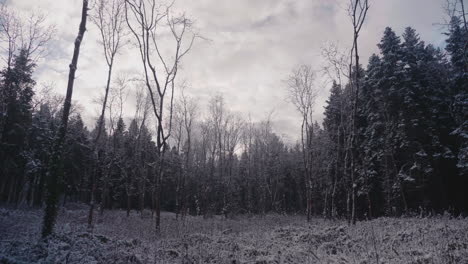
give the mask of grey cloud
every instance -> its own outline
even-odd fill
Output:
[[[295,110],[286,99],[286,92],[282,81],[286,78],[293,67],[303,63],[311,64],[317,70],[321,67],[320,46],[329,41],[339,42],[341,47],[349,47],[351,43],[350,23],[345,10],[347,0],[178,0],[175,7],[180,11],[185,10],[187,14],[195,19],[198,32],[212,41],[198,41],[192,51],[185,59],[181,68],[179,83],[186,80],[192,87],[187,91],[204,103],[212,95],[218,93],[224,94],[228,106],[237,111],[241,111],[246,115],[250,112],[253,118],[258,120],[263,118],[274,109],[274,126],[279,134],[286,134],[292,143],[298,138],[300,121]],[[433,24],[443,19],[442,0],[395,0],[391,1],[375,0],[372,4],[368,19],[359,38],[363,64],[369,56],[378,51],[376,45],[380,40],[385,26],[391,26],[400,34],[406,26],[413,26],[419,33],[422,39],[440,46],[443,41],[443,37]],[[42,62],[36,74],[41,81],[51,80],[56,82],[58,91],[64,91],[67,70],[79,21],[80,1],[35,0],[34,6],[50,13],[49,19],[58,25],[58,36],[53,45],[55,50],[48,59]],[[90,120],[93,113],[92,98],[99,95],[105,81],[106,70],[101,49],[98,43],[99,37],[94,27],[90,22],[80,58],[75,97],[84,107]],[[124,72],[134,75],[142,71],[138,53],[129,44],[117,59],[117,72]],[[323,120],[323,106],[328,94],[327,89],[320,88],[314,115],[318,121]],[[16,0],[9,3],[23,10],[31,8],[31,0]],[[132,115],[134,101],[128,99],[126,108],[128,116]],[[319,75],[318,85],[324,81]],[[87,126],[95,125],[88,120]]]

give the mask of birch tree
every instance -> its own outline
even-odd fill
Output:
[[[359,54],[358,41],[359,35],[367,15],[369,7],[369,0],[350,0],[348,7],[348,11],[353,27],[353,43],[350,56],[349,72],[350,80],[349,84],[350,84],[352,91],[352,112],[350,120],[350,133],[347,144],[345,163],[346,165],[349,158],[350,198],[350,223],[355,224],[356,220],[356,187],[357,189],[356,180],[356,159],[357,155],[356,151],[357,123],[356,125],[360,85],[360,66],[359,62],[360,58]]]
[[[159,159],[154,177],[154,190],[153,194],[155,203],[154,209],[156,213],[155,228],[158,233],[160,226],[161,196],[161,186],[164,170],[164,156],[166,151],[168,138],[170,137],[172,125],[172,116],[174,100],[174,94],[176,78],[183,58],[189,53],[197,36],[193,31],[193,22],[184,14],[178,16],[174,16],[172,10],[172,5],[164,5],[155,0],[125,0],[125,15],[127,24],[137,44],[144,73],[144,80],[151,100],[152,108],[156,121],[156,145]],[[162,33],[168,33],[172,41],[172,45],[166,46],[169,41],[162,41]],[[168,120],[168,126],[164,125]]]
[[[306,186],[306,193],[307,205],[306,209],[307,217],[307,221],[310,221],[312,212],[312,195],[313,181],[312,177],[313,167],[312,169],[313,161],[312,149],[313,129],[313,109],[315,102],[317,91],[313,84],[314,80],[314,73],[310,65],[302,65],[294,70],[286,81],[286,85],[288,90],[289,99],[301,116],[302,120],[301,127],[301,141],[304,169],[304,175]]]
[[[333,156],[333,169],[329,171],[333,174],[330,175],[331,181],[330,210],[330,216],[334,219],[337,215],[336,199],[338,188],[338,182],[343,173],[343,155],[345,128],[345,114],[345,103],[342,97],[344,82],[349,76],[348,67],[350,59],[346,52],[341,51],[338,45],[334,43],[330,43],[328,46],[322,47],[321,55],[325,60],[325,64],[323,68],[323,72],[328,79],[333,82],[330,92],[331,94],[329,100],[327,101],[328,105],[325,108],[324,128],[327,129],[334,148],[327,148],[331,151],[328,155]],[[328,216],[328,211],[324,213]]]

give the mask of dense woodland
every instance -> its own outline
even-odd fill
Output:
[[[31,27],[37,26],[38,32],[28,44],[12,38],[6,22],[15,20],[6,7],[2,7],[0,40],[12,44],[6,65],[0,72],[0,202],[9,205],[43,207],[50,187],[57,188],[58,203],[80,202],[90,204],[91,221],[95,202],[98,216],[111,209],[123,209],[130,213],[149,209],[176,212],[178,216],[223,214],[227,217],[239,214],[265,214],[271,212],[363,220],[381,216],[430,215],[446,211],[454,215],[466,214],[468,209],[468,32],[465,17],[454,11],[448,25],[444,25],[446,40],[444,49],[421,41],[415,29],[409,27],[399,36],[389,27],[383,30],[378,53],[357,67],[346,59],[347,53],[325,47],[323,54],[329,63],[325,70],[301,66],[292,71],[284,86],[303,118],[301,139],[295,144],[286,144],[272,127],[274,115],[257,122],[230,110],[228,98],[218,95],[212,97],[207,107],[201,107],[195,94],[189,95],[190,87],[182,87],[176,81],[177,65],[198,35],[188,36],[188,49],[179,48],[173,68],[168,62],[162,79],[151,81],[151,62],[144,64],[147,79],[116,78],[110,75],[119,44],[103,36],[104,56],[109,66],[109,75],[104,97],[98,100],[103,113],[95,118],[95,125],[88,128],[82,120],[80,102],[72,102],[63,145],[58,159],[54,159],[57,136],[62,125],[65,99],[46,87],[39,87],[34,79],[34,72],[40,65],[38,54],[52,36],[46,27],[38,23],[24,25]],[[332,81],[322,124],[310,119],[314,96],[312,80],[325,72]],[[137,11],[136,1],[122,1],[113,34],[126,30],[131,33],[124,36],[139,42],[138,27],[129,20]],[[106,33],[105,13],[93,15],[87,26],[99,26]],[[132,118],[124,118],[123,107],[134,103],[136,110]],[[177,23],[168,22],[169,28],[186,27],[191,23],[180,23],[180,17]],[[57,181],[50,182],[51,166],[57,167]],[[157,57],[154,49],[142,46],[143,40],[138,48]],[[152,88],[167,92],[163,97],[154,98]],[[135,93],[136,102],[125,101],[125,93]],[[182,40],[181,31],[174,30],[176,40]]]

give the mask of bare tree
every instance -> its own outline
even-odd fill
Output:
[[[10,68],[14,55],[21,49],[25,50],[29,59],[33,62],[36,62],[46,54],[47,44],[51,39],[55,32],[55,25],[46,25],[46,15],[38,13],[31,13],[26,16],[18,13],[8,7],[4,4],[0,4],[0,40],[6,45],[0,45],[0,49],[2,54],[2,60],[7,64],[7,68]]]
[[[197,115],[198,105],[194,99],[185,93],[187,87],[184,83],[181,88],[181,94],[174,106],[174,118],[173,125],[174,127],[172,135],[175,140],[176,149],[178,154],[183,154],[183,160],[179,166],[176,185],[176,220],[180,212],[182,218],[186,216],[187,202],[186,186],[187,176],[191,169],[191,156],[194,121]]]
[[[7,54],[1,57],[7,65],[7,68],[10,68],[11,66],[14,53],[18,50],[20,34],[21,23],[16,13],[12,11],[4,4],[0,6],[0,28],[1,26],[0,36],[3,43],[6,43],[6,47],[1,46],[2,52]]]
[[[446,26],[450,25],[450,20],[454,17],[459,17],[462,22],[463,20],[463,25],[465,30],[468,30],[467,27],[466,13],[465,11],[464,0],[445,0],[444,6],[443,7],[445,12],[447,16],[443,24],[442,25]]]
[[[176,100],[173,111],[173,126],[172,137],[175,141],[175,146],[177,155],[180,155],[181,144],[183,144],[184,137],[185,135],[183,127],[184,127],[184,111],[182,102]],[[180,163],[180,159],[178,159],[179,164],[177,165],[178,169],[176,180],[175,200],[176,214],[176,219],[178,219],[179,213],[181,210],[180,203],[181,205],[182,186],[182,179],[184,174],[182,164]]]
[[[464,0],[458,0],[460,1],[461,9],[461,15],[463,19],[464,25],[465,30],[468,30],[467,26],[466,13],[465,11]]]
[[[346,52],[341,51],[337,44],[331,42],[328,46],[322,47],[322,56],[325,60],[325,64],[323,68],[323,71],[326,77],[331,81],[336,81],[342,90],[344,79],[349,79],[349,63],[350,59]],[[334,167],[334,173],[331,177],[331,185],[330,206],[331,204],[330,214],[333,219],[337,216],[337,210],[335,197],[337,192],[338,178],[342,171],[342,167],[343,159],[342,154],[343,150],[342,147],[343,138],[345,134],[344,117],[344,104],[342,96],[340,96],[339,105],[340,118],[337,130],[336,140],[334,143],[336,146],[335,154]]]
[[[39,88],[35,93],[35,96],[32,101],[32,108],[33,112],[37,111],[40,106],[46,103],[51,103],[53,99],[53,90],[55,87],[55,83],[51,82],[45,82],[47,83],[42,83]]]
[[[42,237],[46,237],[52,233],[57,213],[58,199],[60,191],[59,190],[59,180],[61,157],[64,142],[67,131],[68,119],[70,111],[74,83],[80,49],[81,44],[86,30],[87,15],[88,9],[88,0],[83,0],[81,19],[78,34],[74,43],[74,50],[69,72],[66,96],[65,98],[61,123],[53,146],[50,163],[47,188],[46,205],[43,222]]]
[[[254,124],[252,120],[250,113],[244,125],[244,129],[242,131],[242,143],[245,155],[247,156],[247,179],[251,179],[252,177],[252,153],[255,130]],[[250,189],[250,186],[248,185],[249,181],[247,181],[247,210],[250,214],[251,213],[253,209],[253,204],[252,197]]]
[[[9,72],[13,62],[14,57],[20,50],[24,50],[28,59],[33,63],[37,62],[45,54],[48,42],[50,41],[55,31],[55,25],[46,26],[45,19],[45,15],[41,14],[32,13],[27,17],[23,16],[6,6],[6,4],[0,4],[0,58],[6,65],[6,71]],[[7,105],[5,89],[0,89],[0,112],[6,113]],[[0,141],[3,134],[5,115],[0,115]]]
[[[184,158],[185,156],[184,164],[184,168],[182,176],[181,185],[181,191],[182,195],[181,204],[181,214],[182,218],[186,217],[188,205],[186,189],[187,189],[187,178],[190,174],[192,170],[191,166],[192,144],[192,138],[194,122],[197,116],[198,106],[197,102],[193,98],[189,96],[185,93],[185,89],[182,89],[180,102],[182,107],[183,118],[183,124],[186,140],[184,150]]]
[[[224,158],[223,147],[224,147],[222,138],[223,138],[224,131],[223,127],[226,117],[227,111],[225,107],[225,102],[224,97],[220,94],[214,96],[210,99],[209,106],[209,122],[212,129],[212,150],[214,155],[216,152],[218,163],[218,174],[221,179],[223,175],[223,162]],[[214,166],[215,159],[213,154],[213,170]]]
[[[312,193],[313,183],[312,174],[313,170],[312,166],[313,162],[312,152],[313,124],[313,109],[315,102],[316,94],[316,90],[313,84],[314,80],[314,73],[310,65],[303,65],[292,71],[292,73],[286,81],[290,101],[291,101],[301,115],[302,120],[301,129],[301,142],[303,157],[306,188],[307,210],[307,221],[310,221],[312,210]]]
[[[271,123],[273,112],[271,110],[263,120],[255,125],[254,129],[253,162],[253,166],[257,167],[255,171],[260,181],[260,209],[263,216],[265,215],[268,209],[268,196],[272,197],[272,189],[270,185],[270,178],[268,174],[268,163],[267,157],[269,153],[270,149],[269,148],[273,133]]]
[[[107,103],[109,126],[109,132],[112,134],[116,128],[116,125],[119,119],[123,118],[124,106],[128,96],[128,88],[129,80],[126,76],[121,74],[113,81],[114,85],[110,88],[109,93],[108,103]]]
[[[216,142],[212,139],[216,138],[214,136],[212,124],[209,119],[202,121],[199,126],[200,134],[200,140],[199,145],[200,151],[199,155],[198,160],[202,165],[203,170],[206,171],[205,176],[200,185],[200,189],[198,195],[197,193],[198,198],[196,199],[197,209],[197,215],[209,213],[207,207],[211,191],[213,186],[204,184],[209,181],[214,183],[215,163]]]
[[[123,38],[125,33],[124,26],[125,21],[124,12],[124,0],[97,0],[97,13],[90,17],[93,22],[98,28],[100,33],[104,55],[108,69],[107,80],[105,88],[104,101],[103,99],[102,108],[98,123],[98,129],[94,142],[98,141],[101,133],[104,120],[111,80],[115,57],[123,44]]]
[[[349,74],[348,70],[349,64],[349,57],[345,51],[344,53],[336,43],[329,43],[321,48],[321,56],[325,59],[325,63],[323,66],[323,72],[326,77],[331,81],[336,80],[341,87],[345,78],[349,78]]]
[[[356,127],[357,113],[360,85],[360,73],[358,41],[360,31],[363,25],[369,9],[369,0],[350,0],[348,8],[348,12],[353,26],[353,43],[350,56],[349,70],[350,82],[350,88],[351,86],[353,96],[352,101],[352,112],[350,120],[350,134],[347,143],[345,159],[345,164],[347,164],[347,160],[349,159],[350,197],[350,223],[355,224],[356,220],[355,212],[356,210],[356,190],[357,186],[355,177],[356,165],[356,137],[357,129]]]
[[[123,121],[123,109],[127,96],[128,79],[123,75],[119,75],[112,86],[109,91],[109,96],[107,105],[109,125],[109,135],[114,135],[114,134],[118,128],[119,122]],[[116,145],[115,136],[111,143],[111,137],[109,137],[107,143],[106,141],[107,148],[114,150],[114,154],[105,161],[104,172],[100,181],[101,183],[101,202],[99,210],[101,217],[105,208],[108,203],[111,171],[117,169],[123,172],[121,164],[122,164],[122,155],[118,155],[118,146]]]
[[[239,114],[231,113],[228,117],[226,122],[225,145],[226,151],[228,155],[227,163],[228,176],[231,177],[232,175],[232,169],[233,164],[232,164],[235,152],[236,151],[240,141],[242,133],[242,129],[244,124],[244,120],[242,118]]]
[[[156,217],[156,231],[159,231],[160,223],[161,185],[163,176],[164,160],[164,156],[166,151],[167,141],[170,136],[172,125],[172,114],[173,108],[175,83],[179,68],[182,59],[191,49],[197,35],[192,32],[192,21],[183,14],[179,16],[173,16],[171,12],[172,5],[161,5],[155,0],[125,0],[125,8],[126,22],[136,41],[138,46],[144,71],[145,83],[151,99],[153,111],[156,119],[156,144],[159,157],[157,172],[154,177],[155,188],[154,189],[154,194]],[[171,57],[166,56],[162,44],[160,33],[161,29],[166,29],[171,37],[174,44]],[[169,120],[168,128],[164,126],[166,120]],[[169,109],[166,116],[166,109]]]
[[[143,159],[142,154],[145,148],[142,136],[147,123],[151,106],[151,102],[145,86],[143,82],[138,82],[136,94],[136,106],[134,120],[135,120],[137,129],[135,143],[133,147],[133,152],[135,153],[134,158],[131,162],[132,166],[130,170],[132,175],[136,180],[138,200],[140,215],[143,217],[144,202],[147,182],[148,181],[147,174],[150,164],[147,163],[146,159]],[[130,192],[131,184],[131,180],[130,178],[126,181],[127,205],[127,209],[128,215],[130,210],[130,201],[131,190]],[[127,175],[129,178],[131,175]]]
[[[124,12],[124,0],[97,0],[97,11],[91,18],[94,24],[98,27],[101,37],[105,60],[108,67],[107,82],[106,82],[104,98],[102,104],[101,113],[98,122],[97,132],[95,137],[93,140],[93,151],[96,160],[98,160],[97,147],[103,128],[104,121],[111,80],[115,57],[122,45],[123,44],[122,39],[125,33],[124,26],[125,21]],[[94,179],[96,173],[93,172],[91,182],[91,198],[90,207],[88,215],[88,227],[92,229],[93,214],[95,201],[94,200],[94,194],[96,187],[96,179]]]
[[[223,136],[225,131],[224,126],[225,121],[227,113],[224,97],[220,94],[216,94],[210,98],[208,106],[208,115],[205,121],[205,126],[206,131],[204,132],[206,135],[208,146],[210,157],[209,155],[210,167],[209,174],[211,178],[210,180],[212,183],[217,182],[222,182],[224,174],[224,157],[225,159]],[[223,207],[224,209],[225,200],[223,200]],[[210,209],[207,213],[213,213]]]
[[[228,176],[223,179],[223,183],[225,190],[223,193],[223,199],[225,216],[227,217],[231,210],[230,206],[232,203],[231,198],[232,196],[229,192],[233,179],[233,164],[235,152],[239,144],[240,139],[243,125],[243,121],[240,115],[235,113],[230,113],[228,112],[225,119],[224,123],[223,148],[223,155],[227,154],[227,158],[225,158],[225,174]]]

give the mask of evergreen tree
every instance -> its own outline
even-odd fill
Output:
[[[88,190],[87,186],[88,182],[87,182],[90,172],[92,161],[91,145],[89,137],[89,132],[84,124],[80,114],[70,117],[68,132],[66,138],[66,143],[63,155],[64,171],[63,183],[59,186],[63,186],[65,192],[64,203],[68,197],[75,200],[80,199],[84,199],[83,194]]]
[[[458,173],[461,177],[457,183],[457,193],[463,193],[457,197],[459,207],[468,212],[468,205],[466,202],[468,195],[465,190],[468,186],[468,178],[465,176],[468,175],[468,43],[468,33],[466,25],[459,17],[453,16],[450,22],[448,36],[446,49],[450,56],[451,68],[450,76],[452,100],[450,107],[450,112],[455,123],[455,128],[450,135],[456,136],[456,156]]]
[[[366,125],[363,129],[362,134],[363,139],[361,145],[363,156],[361,170],[360,194],[365,197],[366,210],[365,211],[368,217],[378,216],[384,213],[384,208],[382,190],[383,178],[384,172],[381,166],[382,160],[384,156],[385,132],[385,120],[381,110],[382,104],[382,90],[379,86],[382,79],[381,60],[377,55],[373,54],[370,58],[366,72],[366,78],[362,90],[362,98],[363,102],[362,106],[361,115],[365,120]]]
[[[30,175],[32,183],[31,200],[31,204],[37,206],[41,206],[42,204],[44,192],[46,175],[48,169],[47,165],[50,157],[51,146],[53,141],[53,137],[56,130],[55,123],[55,119],[51,111],[49,104],[47,102],[40,105],[38,111],[33,114],[32,125],[29,134],[29,148],[33,155],[32,161],[33,159],[34,168],[31,168],[31,175]]]
[[[343,96],[343,92],[341,86],[334,81],[332,85],[329,98],[326,103],[324,115],[325,117],[323,123],[324,129],[329,138],[328,155],[330,159],[330,163],[329,176],[331,184],[330,189],[330,199],[329,212],[325,213],[332,217],[336,217],[338,213],[337,208],[337,195],[342,192],[339,187],[339,183],[343,181],[343,166],[345,141],[344,134],[344,118],[343,107],[344,103]]]
[[[31,102],[34,94],[33,89],[35,82],[32,78],[32,75],[35,65],[28,57],[26,49],[22,49],[14,58],[12,67],[4,70],[0,72],[0,88],[4,97],[2,101],[3,106],[0,115],[0,119],[2,119],[0,131],[0,158],[1,162],[0,177],[3,183],[2,200],[12,202],[18,202],[20,192],[25,180],[25,170],[28,159],[27,151],[28,143],[27,139],[32,120],[32,109]]]
[[[457,166],[461,175],[468,175],[468,90],[468,43],[468,32],[466,31],[466,27],[461,26],[462,22],[460,18],[453,16],[450,22],[446,49],[450,56],[451,65],[452,65],[451,83],[453,97],[452,110],[452,114],[457,126],[455,130],[452,133],[458,137],[458,161]]]

